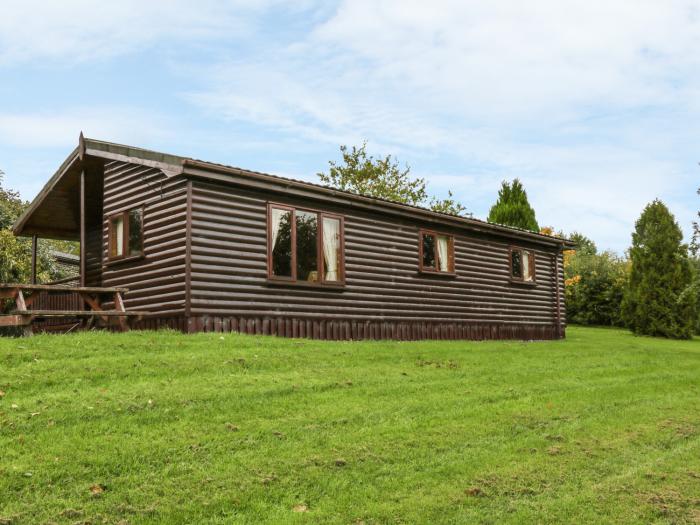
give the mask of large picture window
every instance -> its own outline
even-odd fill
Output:
[[[143,255],[143,208],[138,208],[112,215],[109,219],[109,246],[108,251],[109,259],[118,259],[130,257],[135,257]]]
[[[340,284],[344,281],[343,261],[343,217],[309,210],[298,209],[282,205],[270,204],[268,212],[268,278],[276,280],[322,284]]]
[[[510,252],[511,272],[511,279],[528,283],[535,283],[535,256],[533,251],[519,248],[512,248]]]
[[[454,239],[452,236],[430,231],[420,231],[419,248],[419,254],[420,270],[423,272],[433,272],[450,274],[454,272]]]

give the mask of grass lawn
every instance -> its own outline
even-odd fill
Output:
[[[326,342],[215,334],[187,336],[169,332],[93,333],[0,340],[0,524],[11,523],[502,523],[641,523],[700,523],[700,340],[679,342],[637,337],[620,330],[570,327],[566,342]]]

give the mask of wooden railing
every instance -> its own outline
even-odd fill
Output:
[[[134,317],[139,318],[146,312],[127,311],[124,306],[123,296],[129,289],[121,288],[76,287],[50,285],[11,284],[0,284],[0,299],[9,299],[10,303],[9,312],[0,316],[0,326],[22,327],[26,335],[32,334],[33,325],[38,321],[42,326],[57,320],[62,324],[72,321],[82,323],[87,329],[100,322],[104,326],[110,326],[112,320],[116,320],[116,327],[123,331],[128,328],[127,320]],[[102,307],[103,302],[113,305],[112,309],[106,311]]]

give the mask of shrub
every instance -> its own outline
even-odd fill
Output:
[[[621,326],[624,321],[619,313],[628,277],[628,266],[627,262],[611,252],[596,253],[584,247],[577,252],[565,254],[565,292],[567,320],[572,323],[587,325]]]

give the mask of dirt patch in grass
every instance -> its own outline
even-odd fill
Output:
[[[640,500],[653,508],[655,514],[674,523],[690,522],[694,523],[696,519],[700,516],[700,500],[686,496],[674,489],[666,489],[653,492],[642,493],[638,496]]]
[[[461,367],[458,361],[452,360],[428,360],[419,358],[416,362],[416,367],[430,367],[438,369],[457,369]]]

